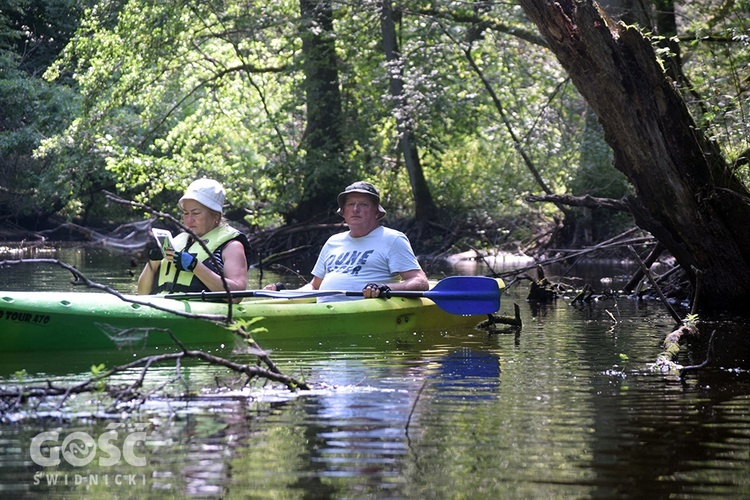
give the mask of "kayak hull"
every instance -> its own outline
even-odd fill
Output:
[[[186,345],[210,345],[233,346],[239,337],[225,326],[230,305],[224,303],[166,299],[156,296],[125,295],[124,300],[112,294],[81,292],[0,292],[0,351],[57,351],[91,349],[125,349],[176,345],[168,331]],[[261,318],[247,328],[254,331],[252,336],[262,347],[272,346],[280,341],[322,341],[341,336],[353,337],[379,333],[400,333],[441,330],[476,325],[487,316],[460,316],[444,312],[429,299],[396,297],[387,300],[377,299],[318,303],[313,299],[247,299],[231,306],[232,318],[246,320]],[[212,319],[199,319],[185,315],[207,316]]]

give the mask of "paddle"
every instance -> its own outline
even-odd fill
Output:
[[[492,314],[500,309],[500,289],[496,280],[488,277],[464,276],[453,276],[441,280],[429,291],[391,291],[390,296],[395,297],[424,297],[430,299],[443,310],[451,314],[466,315]],[[244,297],[264,297],[292,299],[297,298],[308,298],[340,295],[349,296],[363,296],[363,291],[315,290],[300,290],[280,291],[258,290],[231,291],[231,298]],[[227,298],[227,292],[190,292],[184,293],[166,294],[165,298],[180,299],[199,299],[206,300]]]

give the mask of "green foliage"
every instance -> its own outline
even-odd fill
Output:
[[[0,122],[0,214],[35,220],[63,211],[67,207],[82,206],[90,201],[91,193],[102,188],[96,181],[102,168],[86,171],[71,158],[39,156],[38,149],[44,140],[65,130],[79,113],[79,96],[66,75],[54,84],[38,78],[54,60],[78,27],[78,4],[70,0],[13,0],[0,13],[0,109],[4,110]]]
[[[262,110],[275,113],[276,105],[267,96],[285,93],[274,81],[264,81],[263,68],[274,71],[289,60],[289,49],[273,50],[249,35],[264,19],[249,19],[246,12],[219,2],[196,5],[192,2],[129,2],[119,14],[117,24],[110,25],[111,12],[96,6],[87,12],[80,34],[68,48],[58,70],[73,68],[84,99],[83,114],[67,132],[46,143],[45,153],[63,152],[71,143],[88,153],[87,165],[102,164],[117,180],[117,187],[126,195],[146,204],[165,192],[181,192],[190,181],[201,176],[216,178],[226,186],[230,204],[252,210],[254,222],[262,221],[267,194],[275,179],[267,177],[262,171],[279,152],[268,140],[273,122]]]
[[[538,188],[530,177],[478,76],[468,64],[464,50],[473,24],[450,23],[450,15],[461,16],[463,12],[446,9],[446,18],[404,15],[399,28],[406,98],[401,106],[405,115],[418,118],[412,125],[416,133],[422,162],[436,202],[448,212],[498,214],[516,206],[520,196]],[[556,101],[551,106],[546,95],[549,90],[535,84],[539,79],[562,80],[564,76],[556,64],[546,64],[532,72],[529,63],[535,59],[542,62],[550,58],[544,49],[503,33],[489,30],[471,46],[473,55],[513,119],[514,132],[523,137],[522,146],[542,171],[556,181],[563,170],[565,157],[561,140],[573,144],[573,140],[559,136],[566,105]],[[358,92],[359,123],[372,124],[372,129],[356,129],[365,136],[358,144],[371,144],[363,153],[383,161],[365,167],[365,176],[379,183],[384,189],[389,210],[396,215],[407,215],[413,209],[408,179],[400,161],[398,136],[390,109],[386,66],[377,46],[363,53],[362,48],[373,44],[359,42],[363,34],[374,41],[378,39],[376,11],[365,11],[358,16],[354,15],[340,22],[362,22],[362,26],[338,30],[339,37],[346,37],[342,57],[357,75],[373,75]],[[521,26],[525,21],[516,7],[497,5],[493,16]],[[418,12],[422,7],[417,2],[403,8],[404,12]],[[549,150],[546,146],[549,138],[558,143]],[[539,119],[540,113],[549,118],[549,123]],[[574,95],[571,85],[565,89]]]
[[[102,162],[115,177],[121,192],[143,202],[157,200],[162,192],[178,192],[194,177],[204,175],[215,177],[227,186],[231,203],[251,211],[251,223],[262,224],[273,220],[273,212],[291,210],[314,179],[323,173],[320,161],[299,154],[304,122],[296,16],[297,2],[281,2],[252,11],[231,3],[207,2],[198,7],[181,1],[167,4],[136,1],[126,5],[113,25],[111,12],[97,6],[89,10],[76,37],[57,69],[74,71],[85,101],[81,118],[65,133],[45,143],[42,153],[76,157],[77,163],[97,168]],[[512,150],[507,143],[486,144],[486,138],[494,139],[497,119],[480,88],[466,90],[464,79],[473,78],[455,38],[464,30],[411,20],[402,26],[408,113],[419,119],[414,125],[428,178],[439,199],[453,209],[464,210],[477,204],[496,205],[496,179],[509,179],[508,186],[519,186],[506,174]],[[366,2],[357,8],[336,3],[336,20],[347,150],[345,164],[330,158],[329,166],[340,170],[343,178],[373,178],[389,195],[393,213],[411,210],[408,179],[401,164],[384,60],[379,44],[377,3]],[[475,169],[483,174],[481,182],[469,183],[461,167],[482,160]],[[85,159],[66,149],[71,144],[89,155]],[[515,52],[515,64],[524,57],[520,44]],[[486,44],[489,60],[497,51]],[[465,197],[468,192],[485,194],[480,197]]]
[[[604,139],[604,133],[595,115],[587,108],[583,111],[584,125],[579,142],[578,168],[573,170],[568,185],[569,192],[576,196],[590,195],[596,197],[620,199],[632,193],[632,188],[623,174],[613,167],[612,151]],[[577,244],[590,245],[617,235],[632,224],[632,217],[626,213],[573,208],[577,223],[575,239]]]
[[[257,323],[263,321],[263,317],[258,316],[249,319],[241,318],[237,319],[232,325],[228,326],[228,329],[232,331],[238,331],[243,330],[251,334],[254,333],[258,333],[267,332],[267,329],[264,327],[252,327]]]
[[[683,325],[689,327],[695,327],[698,323],[699,319],[700,319],[698,314],[688,314],[683,320]]]
[[[35,150],[45,138],[60,132],[68,125],[68,118],[77,114],[77,94],[67,86],[50,84],[37,78],[30,78],[18,68],[18,58],[8,51],[2,51],[0,55],[0,105],[4,115],[0,120],[0,187],[0,212],[23,216],[38,214],[50,214],[62,208],[70,197],[69,181],[54,160],[45,160],[35,156]]]
[[[80,9],[76,0],[6,0],[0,11],[0,49],[16,55],[18,69],[33,77],[40,75],[54,62],[77,28]]]
[[[249,319],[242,318],[238,319],[232,324],[228,326],[228,329],[236,333],[242,337],[244,342],[254,349],[256,346],[253,336],[259,333],[268,333],[268,328],[261,326],[253,326],[260,322],[262,324],[264,317],[256,317]]]
[[[190,181],[199,176],[214,177],[225,185],[232,208],[247,211],[247,222],[260,227],[277,224],[322,183],[361,178],[377,183],[392,217],[410,216],[414,210],[409,177],[403,164],[395,113],[409,118],[431,193],[445,217],[506,227],[481,243],[492,245],[512,231],[519,240],[539,221],[555,213],[553,206],[528,206],[523,197],[543,190],[529,172],[529,162],[553,192],[619,198],[631,192],[628,182],[611,167],[610,153],[594,117],[515,3],[470,3],[414,0],[396,5],[398,43],[402,59],[397,73],[386,64],[381,41],[379,1],[331,2],[342,113],[343,151],[308,148],[305,77],[299,1],[283,0],[276,2],[116,0],[81,2],[70,0],[12,0],[0,14],[0,148],[0,212],[83,214],[96,206],[95,194],[103,187],[115,188],[124,196],[176,214],[175,201]],[[684,88],[698,120],[724,146],[730,160],[749,149],[748,101],[746,94],[750,56],[746,0],[722,5],[681,3],[677,39],[692,88]],[[38,60],[21,59],[21,21],[31,17],[47,23],[33,40],[40,47]],[[627,220],[600,211],[587,221],[601,239]],[[394,104],[389,87],[389,75],[403,74],[404,100]],[[46,81],[28,77],[46,67]],[[49,63],[64,44],[65,50],[53,66]],[[343,186],[323,186],[334,193]],[[468,53],[482,75],[469,64]]]
[[[96,377],[100,375],[106,371],[106,367],[103,363],[98,365],[92,365],[90,370],[92,377]]]
[[[96,383],[96,390],[100,392],[104,391],[106,387],[106,377],[103,376],[107,371],[106,365],[102,364],[97,365],[92,365],[90,369],[91,377],[95,379],[99,378]]]
[[[683,68],[690,83],[681,89],[700,127],[707,131],[709,136],[721,145],[729,160],[733,161],[750,149],[750,100],[748,96],[748,83],[750,74],[750,1],[740,0],[735,2],[695,4],[680,18],[681,32],[678,38],[683,55]],[[737,172],[746,183],[750,181],[750,173],[746,166]]]

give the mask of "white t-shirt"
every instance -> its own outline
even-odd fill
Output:
[[[351,236],[349,231],[331,236],[324,246],[313,269],[312,274],[322,279],[320,290],[342,290],[361,291],[368,282],[393,283],[400,281],[399,273],[421,269],[417,259],[406,236],[398,231],[380,226],[364,236],[357,238]],[[344,297],[330,297],[331,300],[340,300]]]

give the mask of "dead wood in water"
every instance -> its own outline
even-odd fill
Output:
[[[504,277],[518,275],[532,269],[538,269],[542,266],[564,262],[569,264],[570,269],[582,258],[605,253],[609,254],[618,253],[618,250],[627,249],[628,246],[653,244],[656,240],[651,235],[633,236],[640,231],[637,227],[633,227],[609,239],[590,247],[575,249],[551,248],[544,251],[547,254],[555,254],[548,258],[539,258],[534,264],[503,273],[499,277]]]
[[[697,337],[700,333],[695,325],[690,324],[688,325],[682,325],[665,337],[665,339],[662,344],[663,350],[658,356],[654,366],[658,371],[665,372],[672,372],[682,368],[677,362],[678,356],[681,350],[681,344],[687,342],[687,336]]]
[[[636,273],[632,276],[630,280],[623,289],[627,294],[633,291],[638,283],[642,280],[645,275],[644,268],[649,269],[666,249],[663,245],[657,242],[653,247],[650,253],[642,263],[642,265]]]
[[[304,382],[283,374],[273,364],[266,368],[259,365],[240,364],[200,350],[189,350],[180,342],[171,330],[153,329],[151,331],[161,331],[167,333],[182,351],[143,357],[122,366],[116,366],[71,385],[63,385],[48,381],[42,385],[16,385],[9,387],[0,387],[0,401],[4,405],[0,410],[0,415],[20,410],[22,405],[33,400],[37,401],[36,407],[53,397],[60,397],[55,410],[59,411],[71,397],[78,394],[106,392],[113,399],[105,411],[112,412],[125,408],[120,405],[137,401],[142,404],[152,397],[157,395],[169,385],[183,380],[181,371],[183,359],[199,359],[213,365],[221,366],[246,377],[246,381],[241,385],[246,386],[253,378],[261,378],[282,383],[292,390],[308,390],[309,386]],[[173,377],[148,391],[144,391],[144,384],[147,374],[153,366],[174,360],[175,366],[175,373]],[[130,383],[115,385],[107,383],[113,376],[125,373],[140,367],[140,374]],[[265,353],[259,353],[261,357],[266,357]]]
[[[483,321],[477,325],[477,329],[492,329],[496,325],[506,325],[520,329],[523,325],[523,323],[520,314],[520,307],[514,302],[514,317],[506,316],[498,316],[494,314],[488,315],[488,319]]]
[[[528,297],[527,295],[527,300],[541,302],[551,302],[558,298],[557,286],[545,278],[537,281],[532,279],[530,283]]]
[[[594,297],[594,293],[593,288],[589,283],[586,283],[582,289],[574,298],[571,303],[571,304],[588,302],[592,301]]]
[[[644,263],[640,258],[635,250],[632,246],[628,247],[635,256],[636,260],[639,264],[643,273],[649,280],[661,299],[665,307],[677,324],[682,324],[682,319],[672,307],[667,299],[664,295],[661,289],[655,281],[646,267]]]
[[[706,353],[706,358],[702,363],[695,365],[684,366],[680,371],[680,378],[684,378],[685,374],[689,372],[699,371],[708,366],[712,364],[714,360],[714,341],[716,333],[716,330],[714,330],[711,335],[709,339],[709,344]]]

